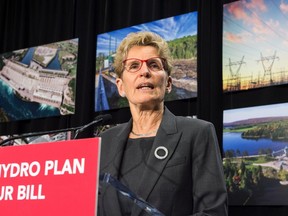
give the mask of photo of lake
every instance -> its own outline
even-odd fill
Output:
[[[223,163],[230,205],[288,205],[288,187],[288,103],[283,103],[279,104],[275,104],[234,109],[224,110],[223,117],[223,148],[225,157]]]

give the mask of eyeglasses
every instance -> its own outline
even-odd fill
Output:
[[[125,68],[128,72],[134,73],[138,71],[142,68],[143,63],[144,61],[149,69],[150,70],[156,72],[160,71],[164,69],[163,64],[165,61],[165,59],[160,57],[154,57],[144,60],[133,58],[127,59],[123,61],[123,64]]]

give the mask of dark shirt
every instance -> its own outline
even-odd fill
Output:
[[[139,186],[140,179],[142,178],[143,172],[147,164],[147,162],[155,137],[146,137],[144,138],[132,139],[128,139],[128,141],[124,153],[121,166],[120,177],[120,181],[125,185],[132,191],[137,194],[137,190]],[[120,194],[119,195],[119,200],[121,207],[122,215],[125,216],[131,215],[132,208],[135,204],[129,199]]]

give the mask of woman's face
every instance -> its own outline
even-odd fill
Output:
[[[139,106],[154,106],[163,103],[166,90],[170,93],[172,85],[172,81],[171,77],[167,75],[163,68],[162,62],[160,61],[160,70],[159,67],[159,62],[157,62],[152,59],[152,61],[144,61],[153,57],[159,57],[157,53],[157,48],[150,46],[133,46],[129,51],[126,59],[132,59],[126,62],[126,66],[123,73],[121,78],[117,78],[116,82],[119,94],[122,96],[126,96],[128,100],[130,105]],[[130,72],[126,69],[131,67],[131,71],[135,70],[135,68],[139,68],[139,65],[133,59],[137,59],[142,60],[142,66],[137,72]],[[141,64],[141,60],[137,62]],[[148,64],[150,67],[151,69],[148,68]],[[157,58],[154,60],[159,60]]]

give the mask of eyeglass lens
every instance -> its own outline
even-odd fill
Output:
[[[143,64],[143,62],[146,62],[147,67],[151,70],[155,72],[163,70],[163,66],[162,59],[158,57],[153,57],[155,58],[150,58],[145,60],[137,59],[136,58],[126,59],[124,62],[124,66],[126,70],[133,73],[139,71],[141,68]]]

